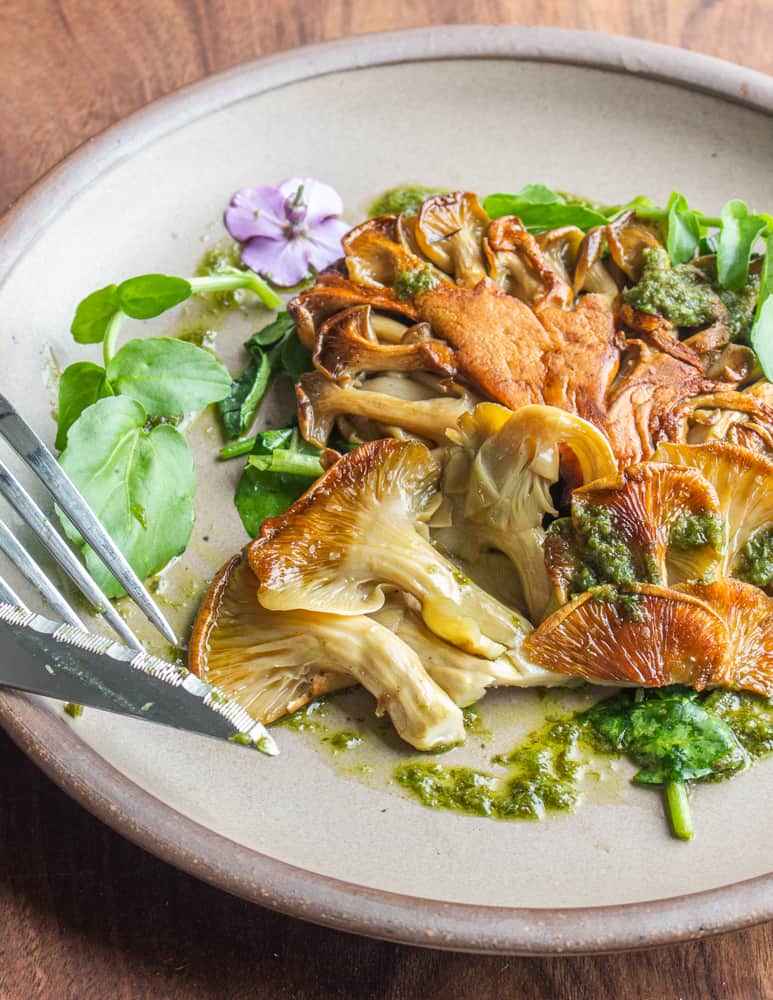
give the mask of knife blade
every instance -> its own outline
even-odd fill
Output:
[[[254,720],[244,708],[182,666],[127,647],[104,636],[86,632],[71,625],[54,622],[36,613],[0,602],[0,685],[222,739],[275,756],[279,751],[273,738],[262,724]]]

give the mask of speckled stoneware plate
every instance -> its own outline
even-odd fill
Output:
[[[360,220],[370,199],[391,184],[411,181],[490,192],[538,181],[616,202],[643,191],[662,202],[674,187],[709,212],[733,195],[768,209],[773,201],[773,79],[728,64],[631,40],[544,29],[464,26],[369,37],[279,55],[216,77],[150,107],[84,147],[35,187],[5,219],[0,248],[0,382],[50,442],[55,434],[50,411],[50,368],[87,356],[67,335],[74,304],[87,292],[124,276],[150,271],[190,274],[205,246],[221,235],[221,212],[234,189],[305,173],[327,180],[343,194],[349,220]],[[693,802],[697,838],[688,845],[668,836],[658,796],[629,787],[626,768],[610,769],[583,808],[539,823],[507,823],[427,810],[386,783],[389,770],[405,752],[376,733],[350,758],[301,733],[279,730],[282,755],[276,760],[92,711],[74,723],[42,700],[7,695],[0,699],[0,720],[9,733],[54,780],[99,817],[154,854],[232,893],[322,924],[404,942],[474,951],[541,953],[610,950],[676,941],[773,918],[773,760],[724,785],[702,787]],[[160,584],[183,630],[206,575],[245,541],[230,499],[237,468],[214,461],[217,438],[204,419],[194,430],[201,488],[195,542]],[[513,743],[543,711],[537,696],[496,692],[482,703],[482,715],[495,734],[482,751],[475,742],[456,759],[479,762]],[[331,709],[330,725],[373,711],[360,695]],[[219,353],[235,367],[241,335],[223,330],[217,340]]]

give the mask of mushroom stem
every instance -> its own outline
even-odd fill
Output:
[[[301,431],[305,439],[322,448],[338,415],[360,416],[385,425],[396,426],[410,433],[437,443],[446,443],[446,430],[456,424],[460,416],[472,408],[469,397],[443,397],[426,400],[408,401],[387,394],[361,389],[344,389],[329,381],[318,373],[307,373],[302,376],[296,386],[296,393]]]

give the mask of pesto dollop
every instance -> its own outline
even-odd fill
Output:
[[[476,769],[415,761],[399,766],[395,773],[396,782],[417,796],[425,806],[455,810],[474,815],[506,819],[540,819],[548,812],[573,810],[579,800],[579,779],[589,756],[582,753],[582,726],[570,719],[548,723],[508,754],[494,757],[492,762],[508,769],[503,777]]]
[[[431,197],[446,193],[446,190],[419,185],[406,185],[390,188],[377,198],[371,205],[368,211],[370,217],[390,214],[395,215],[399,214],[416,215],[424,201]]]
[[[597,587],[609,584],[617,588],[638,581],[637,571],[631,551],[617,528],[609,511],[602,507],[588,506],[574,510],[574,519],[560,518],[553,522],[548,529],[548,535],[560,537],[567,569],[569,594],[574,596]]]
[[[677,783],[684,789],[685,782],[726,780],[773,752],[773,700],[748,692],[717,691],[706,694],[678,686],[649,690],[626,690],[602,700],[589,709],[548,721],[508,753],[493,757],[491,763],[506,769],[503,774],[415,759],[399,766],[394,773],[395,781],[427,806],[498,819],[540,819],[550,812],[572,811],[581,801],[583,777],[600,757],[627,758],[640,769],[633,779],[636,784],[664,789],[667,808],[673,819],[670,795]]]
[[[745,580],[759,587],[765,588],[773,584],[773,529],[764,529],[757,532],[749,539],[739,555],[737,574]]]
[[[721,319],[726,323],[734,339],[745,338],[751,329],[758,296],[759,277],[751,274],[747,283],[739,292],[719,288],[702,269],[692,262],[672,266],[665,248],[648,248],[643,251],[645,265],[638,283],[622,292],[624,300],[640,311],[665,317],[679,327],[699,327]]]
[[[429,264],[422,267],[407,271],[402,271],[397,274],[394,285],[397,296],[401,299],[411,298],[415,295],[430,291],[439,283]]]
[[[702,514],[684,515],[678,519],[671,529],[669,538],[670,544],[681,550],[688,550],[706,545],[710,545],[718,550],[721,546],[722,542],[723,521],[720,517],[707,513]]]
[[[760,759],[773,753],[773,698],[767,698],[751,692],[736,692],[719,690],[708,695],[703,703],[705,708],[724,721],[733,731],[737,740],[752,758]]]

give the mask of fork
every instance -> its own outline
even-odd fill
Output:
[[[169,623],[99,520],[46,446],[5,396],[0,393],[0,435],[40,480],[56,504],[65,514],[146,617],[170,643],[177,646],[177,638]],[[97,612],[101,613],[119,637],[132,648],[143,651],[143,646],[34,500],[4,464],[0,460],[0,493],[28,526],[54,560]],[[0,550],[64,621],[81,629],[85,627],[73,609],[4,522],[0,519]],[[0,575],[0,601],[24,608],[24,604],[8,583]]]

